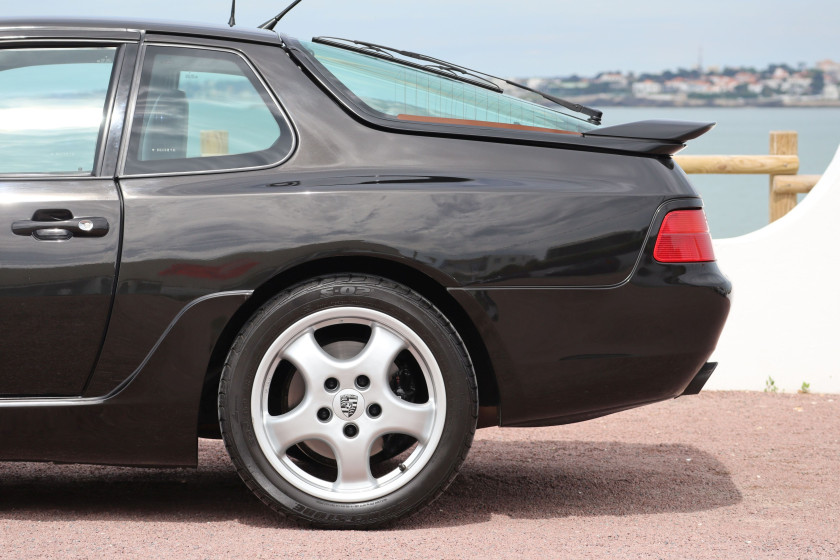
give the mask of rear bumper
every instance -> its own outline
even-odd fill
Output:
[[[616,287],[599,289],[525,289],[509,288],[458,290],[452,292],[468,311],[483,310],[477,322],[485,333],[500,395],[500,420],[502,426],[538,426],[571,423],[699,391],[714,369],[706,363],[715,348],[729,312],[731,285],[714,262],[665,265],[651,260],[642,264],[628,283]]]

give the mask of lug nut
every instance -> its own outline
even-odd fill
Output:
[[[325,381],[324,385],[326,390],[329,391],[334,391],[339,387],[339,383],[337,379],[332,377],[330,377]]]
[[[358,427],[354,424],[348,424],[343,427],[343,432],[346,437],[351,438],[355,437],[358,433]]]
[[[328,421],[331,417],[332,413],[331,413],[330,409],[323,407],[325,408],[320,408],[317,413],[317,416],[320,421],[324,422]]]
[[[370,381],[368,377],[364,375],[361,375],[356,378],[356,386],[360,389],[365,389],[369,387],[370,383]]]
[[[367,408],[368,414],[369,416],[375,418],[381,415],[382,411],[382,409],[380,405],[376,404],[372,404]]]

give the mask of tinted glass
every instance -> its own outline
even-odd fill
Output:
[[[44,173],[63,174],[91,174],[95,162],[116,51],[115,47],[102,48],[54,49],[16,49],[0,50],[0,174]]]
[[[282,160],[292,147],[291,131],[276,105],[252,71],[240,56],[227,52],[187,48],[150,46],[146,51],[126,170],[129,174],[220,170],[268,165]]]
[[[328,45],[310,42],[301,42],[330,73],[372,110],[399,120],[521,129],[544,129],[548,132],[582,132],[593,129],[594,125],[535,103],[397,63]]]

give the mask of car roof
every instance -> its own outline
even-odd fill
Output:
[[[150,33],[197,36],[202,37],[239,40],[276,44],[280,44],[280,40],[276,32],[257,28],[235,27],[192,22],[122,19],[54,18],[0,18],[0,35],[17,35],[28,32],[41,34],[45,32],[67,32],[77,35],[81,31],[96,36],[97,32],[110,33],[127,33],[144,31]]]

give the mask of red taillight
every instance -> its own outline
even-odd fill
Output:
[[[715,260],[711,239],[705,215],[702,209],[694,210],[680,210],[669,212],[663,220],[656,242],[654,250],[654,257],[657,261],[666,263],[706,262]]]

